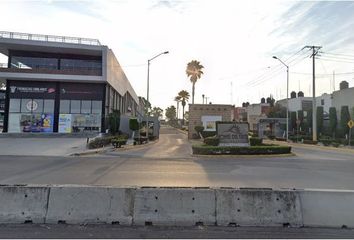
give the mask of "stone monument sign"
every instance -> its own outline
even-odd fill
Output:
[[[217,135],[220,140],[219,146],[249,146],[249,142],[248,135],[249,127],[248,123],[225,122],[224,122],[217,122]]]

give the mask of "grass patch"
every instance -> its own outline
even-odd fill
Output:
[[[289,146],[270,145],[256,146],[245,147],[227,146],[218,146],[198,145],[194,145],[192,146],[193,154],[204,155],[254,155],[277,154],[286,154],[291,153],[291,147]]]

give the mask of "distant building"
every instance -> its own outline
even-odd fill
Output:
[[[258,127],[259,119],[267,117],[266,115],[268,112],[270,108],[270,104],[268,103],[261,103],[257,104],[252,104],[246,107],[247,118],[247,122],[249,123],[250,130],[253,131],[257,131],[258,129]]]
[[[354,101],[354,87],[348,88],[350,87],[346,86],[345,87],[332,93],[332,106],[336,108],[337,114],[337,118],[340,119],[340,114],[342,105],[343,106],[348,106],[351,116],[354,117],[353,115]]]
[[[189,139],[194,138],[192,137],[198,133],[194,130],[195,126],[204,126],[204,131],[216,131],[216,121],[232,121],[234,118],[234,106],[230,105],[216,104],[189,104],[189,114],[188,137]]]

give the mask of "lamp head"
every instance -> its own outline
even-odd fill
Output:
[[[274,59],[279,59],[275,56],[273,56]]]
[[[170,51],[166,51],[162,54],[168,54],[169,52]]]

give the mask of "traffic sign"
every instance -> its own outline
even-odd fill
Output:
[[[349,128],[353,128],[354,126],[354,121],[353,120],[349,120],[351,121],[348,121],[347,126],[348,124]]]

